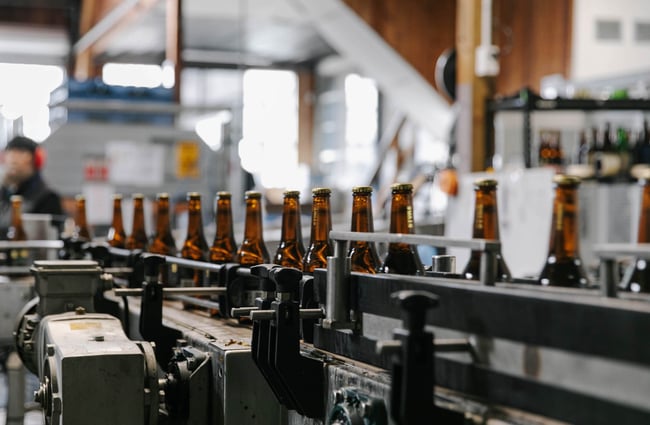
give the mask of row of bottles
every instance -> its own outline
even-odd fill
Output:
[[[187,235],[180,252],[180,257],[215,263],[236,262],[246,266],[271,262],[287,267],[294,267],[309,273],[327,266],[327,257],[333,255],[329,235],[332,226],[330,204],[331,191],[326,188],[313,189],[310,244],[307,249],[303,246],[300,219],[300,192],[287,190],[284,194],[281,241],[273,257],[269,255],[263,238],[261,193],[250,191],[245,193],[246,215],[243,242],[238,246],[234,238],[231,199],[229,192],[218,192],[216,202],[216,235],[210,247],[205,240],[201,215],[201,198],[199,193],[188,193],[189,215]],[[589,283],[579,252],[578,215],[578,188],[581,180],[577,177],[560,174],[554,177],[555,192],[548,255],[539,277],[539,284],[551,286],[584,287]],[[170,226],[169,213],[169,198],[167,194],[159,194],[156,201],[157,220],[156,231],[151,243],[147,243],[142,205],[143,195],[135,194],[134,199],[134,225],[132,234],[126,237],[122,224],[121,197],[115,194],[113,223],[107,239],[111,246],[145,250],[164,255],[176,255],[176,249]],[[424,269],[412,245],[402,243],[390,243],[384,262],[380,261],[374,243],[362,241],[350,242],[348,255],[351,259],[351,271],[369,273],[419,274]],[[475,207],[472,238],[499,240],[496,179],[486,179],[475,182]],[[390,224],[390,233],[413,234],[412,184],[396,184],[391,187],[392,194]],[[372,187],[356,187],[352,189],[353,200],[351,230],[359,232],[373,232]],[[624,279],[624,285],[631,291],[650,291],[650,270],[640,259],[633,275],[631,270]],[[639,243],[650,242],[650,171],[644,179],[643,206],[639,227]],[[481,252],[473,250],[463,272],[464,278],[477,279],[480,272]],[[497,255],[497,280],[511,282],[512,276],[500,251]],[[180,275],[180,285],[203,285],[201,272],[186,276]],[[85,218],[81,218],[78,228],[80,235],[84,232]],[[77,199],[83,206],[83,197]]]
[[[565,175],[555,175],[554,180],[555,192],[548,254],[538,279],[538,283],[548,286],[583,287],[588,283],[587,276],[581,261],[579,253],[578,222],[578,198],[577,190],[581,180],[577,177]],[[499,240],[497,201],[496,193],[497,181],[490,179],[484,179],[475,182],[475,204],[473,228],[473,238]],[[477,279],[480,273],[481,259],[481,251],[474,250],[470,253],[470,258],[463,272],[463,276],[468,279]],[[497,280],[506,282],[511,281],[512,277],[501,252],[496,254],[497,266]]]
[[[540,133],[539,164],[543,166],[551,166],[561,171],[563,164],[568,164],[567,170],[584,178],[595,178],[603,182],[628,181],[634,178],[638,178],[638,168],[650,166],[650,132],[647,121],[644,121],[642,129],[635,133],[618,125],[614,131],[610,123],[606,123],[602,129],[593,128],[580,132],[578,145],[575,154],[569,158],[565,158],[560,139],[560,131],[545,130]]]
[[[261,196],[259,192],[250,191],[245,193],[246,213],[243,242],[238,246],[234,237],[231,198],[231,193],[218,191],[216,202],[216,231],[213,243],[210,247],[205,240],[201,216],[201,198],[199,193],[188,193],[188,224],[187,235],[179,254],[184,258],[215,263],[236,262],[245,266],[271,262],[263,237]],[[307,249],[303,246],[300,213],[300,192],[287,190],[284,194],[282,221],[281,241],[272,259],[274,263],[311,273],[317,268],[326,268],[327,257],[333,255],[332,245],[328,239],[332,226],[330,202],[331,190],[327,188],[318,188],[313,190],[310,243]],[[156,231],[151,242],[147,238],[144,225],[143,194],[133,194],[133,229],[130,235],[125,234],[122,216],[122,196],[115,194],[113,200],[113,220],[107,236],[107,243],[112,247],[143,250],[162,255],[176,255],[176,249],[170,226],[169,209],[169,196],[163,193],[158,195],[156,201]],[[382,265],[373,242],[353,241],[349,248],[353,271],[369,273],[381,272],[407,274],[416,274],[422,270],[422,266],[412,246],[401,243],[389,243],[387,256]],[[413,233],[412,184],[397,184],[392,187],[392,197],[390,231],[394,233]],[[372,201],[372,187],[361,186],[353,189],[352,231],[373,232]],[[79,195],[76,221],[79,237],[91,238],[86,224],[84,199]],[[196,276],[187,276],[188,284],[190,279],[196,284]]]

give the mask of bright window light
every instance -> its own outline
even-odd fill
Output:
[[[295,72],[280,70],[249,70],[244,73],[243,84],[243,139],[238,147],[242,166],[257,177],[264,188],[277,188],[296,187],[299,172],[298,161],[298,84]]]
[[[223,140],[223,126],[232,120],[232,113],[229,111],[222,111],[202,118],[196,123],[195,131],[211,150],[217,151],[221,148]]]
[[[154,88],[162,85],[165,76],[162,67],[158,65],[141,64],[106,63],[102,69],[102,76],[104,83],[109,85]]]
[[[12,120],[23,118],[23,131],[24,135],[33,139],[38,142],[45,140],[50,134],[48,105],[50,100],[50,95],[52,91],[63,84],[65,76],[63,68],[58,66],[26,64],[0,63],[0,113],[5,119]]]

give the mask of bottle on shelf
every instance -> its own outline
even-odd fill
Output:
[[[619,176],[621,180],[627,180],[629,175],[630,167],[630,157],[629,134],[627,130],[622,127],[618,127],[616,133],[616,150],[620,160]]]
[[[352,213],[351,231],[356,232],[374,232],[374,228],[371,199],[373,190],[370,186],[359,186],[352,189],[353,198]],[[351,263],[351,271],[372,274],[376,273],[381,264],[374,243],[365,241],[351,241],[348,253]]]
[[[560,140],[560,131],[556,130],[541,130],[540,134],[539,161],[539,165],[553,168],[560,172],[563,164],[563,153]]]
[[[144,209],[144,194],[137,193],[132,195],[133,205],[133,222],[131,234],[127,237],[125,245],[126,245],[126,249],[132,250],[136,249],[145,250],[148,248],[148,239],[145,228]]]
[[[327,268],[327,257],[333,255],[332,245],[329,240],[329,234],[332,228],[332,224],[330,202],[331,190],[328,188],[316,188],[312,190],[312,208],[311,225],[310,242],[304,257],[303,258],[303,271],[307,273],[312,273],[317,268]]]
[[[23,198],[19,195],[14,195],[10,197],[11,207],[11,224],[7,233],[7,240],[16,242],[21,241],[26,241],[28,238],[23,226],[22,217],[22,210]],[[7,265],[12,266],[22,266],[26,267],[31,265],[31,260],[29,250],[22,248],[24,249],[11,249],[7,251]]]
[[[474,182],[475,198],[475,203],[473,229],[472,238],[484,239],[499,240],[499,227],[497,203],[497,181],[492,179],[483,179]],[[469,260],[462,274],[468,279],[478,279],[480,274],[481,258],[482,252],[479,250],[472,250]],[[496,255],[497,265],[497,280],[507,282],[512,280],[511,274],[500,250]]]
[[[589,283],[579,252],[579,233],[578,219],[579,215],[578,192],[580,181],[578,177],[566,175],[557,175],[554,179],[555,193],[548,254],[543,268],[539,277],[539,283],[546,286],[583,287]]]
[[[621,282],[621,287],[628,291],[635,292],[650,292],[650,265],[648,260],[637,258],[626,271]],[[642,187],[641,206],[639,216],[637,236],[637,243],[650,243],[650,169],[646,169],[640,177],[640,183]]]
[[[412,184],[404,184],[399,183],[391,185],[391,204],[390,233],[414,234],[413,208],[412,204],[413,188]],[[405,243],[389,243],[388,251],[379,272],[409,275],[422,274],[423,268],[419,257],[413,246]]]
[[[112,223],[107,235],[107,242],[109,246],[117,248],[125,248],[126,239],[126,235],[123,224],[122,209],[122,194],[113,194],[113,212]]]
[[[215,237],[209,251],[209,261],[213,263],[220,264],[232,262],[236,261],[237,249],[237,245],[234,237],[232,211],[231,196],[230,192],[221,191],[217,193],[216,206],[216,219],[215,217],[216,230]]]
[[[650,167],[650,131],[647,120],[644,120],[642,129],[637,134],[633,152],[632,165],[630,172],[632,176],[640,180],[644,170]]]
[[[77,195],[75,198],[76,206],[75,213],[74,217],[75,227],[73,234],[73,238],[79,240],[90,241],[92,238],[92,233],[86,219],[86,206],[85,208],[86,201],[84,195]]]
[[[260,192],[252,191],[245,192],[246,213],[244,233],[244,238],[237,252],[236,259],[238,263],[244,266],[251,266],[264,263],[270,263],[270,257],[263,238],[262,206],[261,201],[262,196]]]
[[[201,195],[196,192],[190,192],[187,194],[188,206],[188,219],[187,234],[180,253],[181,258],[198,261],[206,261],[208,254],[209,248],[205,238],[202,222]],[[205,271],[184,267],[179,267],[179,285],[183,287],[200,287],[204,285],[205,279]],[[184,308],[194,308],[194,306],[184,303]]]
[[[305,250],[302,239],[302,232],[300,214],[301,216],[300,205],[300,192],[288,190],[284,192],[281,235],[281,240],[274,257],[273,262],[284,267],[293,267],[302,270],[303,266],[302,262],[305,254]]]
[[[599,147],[594,156],[594,163],[595,175],[600,181],[607,182],[613,182],[618,175],[621,169],[621,159],[614,144],[611,139],[611,128],[609,123],[605,123],[604,129],[600,134],[600,142]]]
[[[165,193],[158,193],[156,199],[156,230],[149,247],[149,252],[156,254],[168,256],[175,256],[177,252],[176,243],[171,230],[169,205],[170,203],[169,194]]]

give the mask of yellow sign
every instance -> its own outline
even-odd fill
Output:
[[[200,176],[200,145],[198,141],[186,140],[177,142],[175,147],[176,159],[176,177],[179,179],[198,179]]]
[[[73,331],[78,330],[100,329],[102,328],[102,327],[101,323],[97,322],[74,322],[69,324],[71,330]]]

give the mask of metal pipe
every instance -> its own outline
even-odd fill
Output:
[[[23,365],[16,351],[10,353],[6,363],[7,376],[8,382],[8,394],[6,420],[6,425],[22,425],[24,421],[25,389],[25,377]]]
[[[483,285],[490,286],[494,286],[496,281],[497,265],[497,258],[495,252],[487,251],[483,251],[481,254],[481,259],[479,277],[480,275],[480,281]]]
[[[350,232],[342,231],[330,231],[330,238],[335,241],[350,241],[359,240],[371,242],[404,243],[414,245],[443,246],[452,247],[467,248],[477,250],[490,251],[497,252],[500,248],[500,242],[495,240],[481,239],[459,239],[436,236],[393,233]]]
[[[452,255],[436,255],[432,257],[432,272],[456,273],[456,257]]]
[[[231,311],[231,316],[234,317],[241,317],[250,316],[250,313],[260,309],[257,307],[241,307],[237,308],[232,308]]]
[[[169,297],[171,299],[181,301],[187,304],[195,305],[204,308],[214,310],[219,310],[220,306],[218,302],[206,300],[207,299],[198,298],[190,296],[180,295],[174,295]]]
[[[90,47],[99,40],[112,29],[114,28],[116,24],[131,12],[138,4],[141,0],[126,0],[121,2],[107,14],[89,30],[73,45],[72,49],[75,54],[78,55]]]
[[[38,240],[16,241],[8,241],[0,241],[0,249],[4,250],[7,249],[62,249],[64,246],[63,241],[59,240]]]
[[[326,318],[323,322],[323,327],[328,329],[345,328],[352,328],[349,312],[350,312],[349,291],[350,260],[347,256],[346,249],[348,240],[334,239],[334,256],[328,256],[326,303]]]
[[[601,285],[601,291],[603,296],[611,298],[617,298],[618,282],[618,265],[616,260],[612,258],[606,258],[601,261],[600,267]]]
[[[171,287],[169,288],[163,288],[163,294],[168,296],[185,295],[222,295],[226,294],[227,290],[225,287]],[[116,288],[112,290],[116,296],[140,296],[143,291],[141,288]]]

